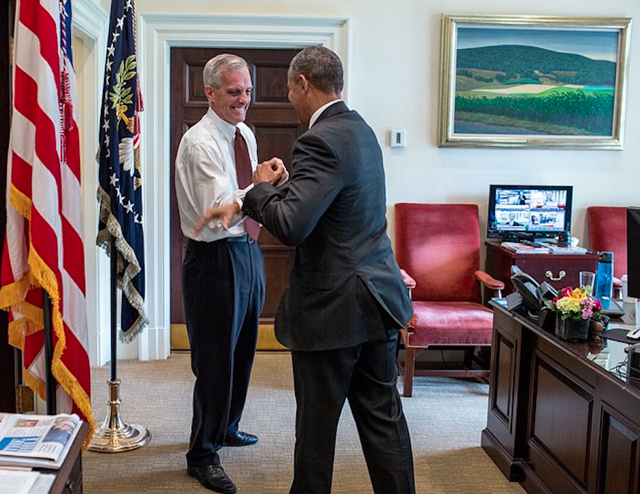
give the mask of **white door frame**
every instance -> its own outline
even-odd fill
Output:
[[[101,253],[96,245],[98,210],[96,196],[98,177],[95,155],[98,148],[100,112],[95,110],[101,105],[109,16],[103,9],[92,1],[85,2],[74,2],[72,20],[74,38],[79,38],[82,42],[83,49],[79,52],[74,53],[74,64],[77,77],[78,107],[78,120],[81,143],[82,176],[83,240],[85,255],[86,289],[86,300],[89,346],[88,352],[92,365],[102,365],[110,359],[109,279],[108,260],[105,254]]]

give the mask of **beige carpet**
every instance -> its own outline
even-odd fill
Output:
[[[186,474],[185,453],[187,449],[191,415],[191,396],[193,381],[188,354],[174,354],[166,361],[141,362],[135,361],[118,362],[118,374],[121,379],[122,417],[127,423],[144,425],[151,431],[152,441],[143,448],[128,453],[106,454],[88,452],[83,457],[85,494],[144,494],[209,492]],[[509,483],[480,447],[480,434],[486,423],[488,386],[474,381],[419,376],[414,383],[414,397],[402,399],[412,438],[418,494],[521,494],[525,491],[517,484]],[[289,354],[285,352],[258,352],[246,409],[241,425],[242,430],[260,435],[259,444],[245,448],[222,448],[221,457],[226,471],[237,485],[239,494],[287,494],[292,476],[295,407]],[[346,406],[338,434],[333,494],[372,494],[354,423]],[[92,398],[96,420],[101,421],[106,413],[108,367],[93,369]]]

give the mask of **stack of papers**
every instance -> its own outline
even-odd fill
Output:
[[[587,249],[583,247],[573,246],[563,246],[563,247],[555,245],[549,245],[550,251],[554,254],[583,254],[587,253]]]
[[[520,254],[524,253],[529,254],[547,254],[551,252],[550,248],[546,246],[535,246],[527,244],[516,242],[502,242],[501,246],[513,252]]]
[[[55,480],[55,475],[51,474],[45,474],[37,471],[9,470],[0,468],[0,491],[4,494],[45,494],[49,492]]]

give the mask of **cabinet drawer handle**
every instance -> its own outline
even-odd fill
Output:
[[[545,274],[546,277],[553,281],[559,281],[563,279],[566,275],[566,273],[564,270],[560,270],[559,273],[558,277],[554,277],[552,272],[549,269]]]
[[[70,479],[67,479],[64,487],[63,494],[73,494],[77,491],[75,491],[75,486],[76,488],[74,481]]]

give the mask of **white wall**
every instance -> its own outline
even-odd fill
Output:
[[[628,92],[624,151],[493,149],[457,149],[437,147],[441,14],[491,14],[554,15],[600,17],[633,17],[640,13],[640,2],[621,0],[602,2],[578,0],[543,0],[515,3],[510,0],[349,0],[262,0],[225,2],[214,0],[136,0],[137,16],[159,13],[194,14],[231,14],[281,16],[309,16],[347,18],[349,23],[348,92],[350,106],[360,112],[373,128],[383,146],[387,179],[387,203],[390,208],[397,202],[452,202],[475,203],[479,204],[483,226],[486,222],[488,186],[492,183],[573,184],[574,191],[573,235],[586,241],[586,207],[590,205],[640,205],[640,167],[638,163],[640,140],[634,136],[640,135],[640,94],[632,90]],[[628,88],[636,87],[640,69],[640,38],[632,26]],[[407,130],[407,148],[397,150],[389,148],[387,132],[391,127]],[[100,0],[100,4],[108,13],[110,0]],[[155,294],[156,304],[169,304],[160,298]],[[145,94],[147,109],[153,96]],[[154,286],[148,286],[148,297],[153,296]],[[141,59],[151,55],[140,52]],[[143,80],[151,75],[142,73]]]
[[[437,148],[436,141],[438,118],[441,14],[505,14],[610,17],[634,17],[640,15],[640,2],[621,0],[602,2],[578,0],[539,0],[535,2],[514,2],[510,0],[428,0],[269,0],[236,0],[232,2],[212,0],[137,0],[137,14],[153,12],[258,14],[273,15],[335,16],[349,18],[350,28],[349,105],[361,113],[373,128],[383,146],[387,173],[387,201],[390,206],[397,202],[470,202],[479,204],[483,223],[486,219],[488,184],[495,183],[573,184],[574,188],[573,234],[585,240],[585,208],[590,205],[640,205],[640,165],[638,161],[640,146],[640,119],[635,117],[640,111],[640,93],[634,90],[640,75],[640,34],[631,29],[631,40],[625,145],[623,151],[592,151],[501,149],[461,149]],[[392,128],[407,129],[407,148],[399,150],[389,148],[387,131]]]

